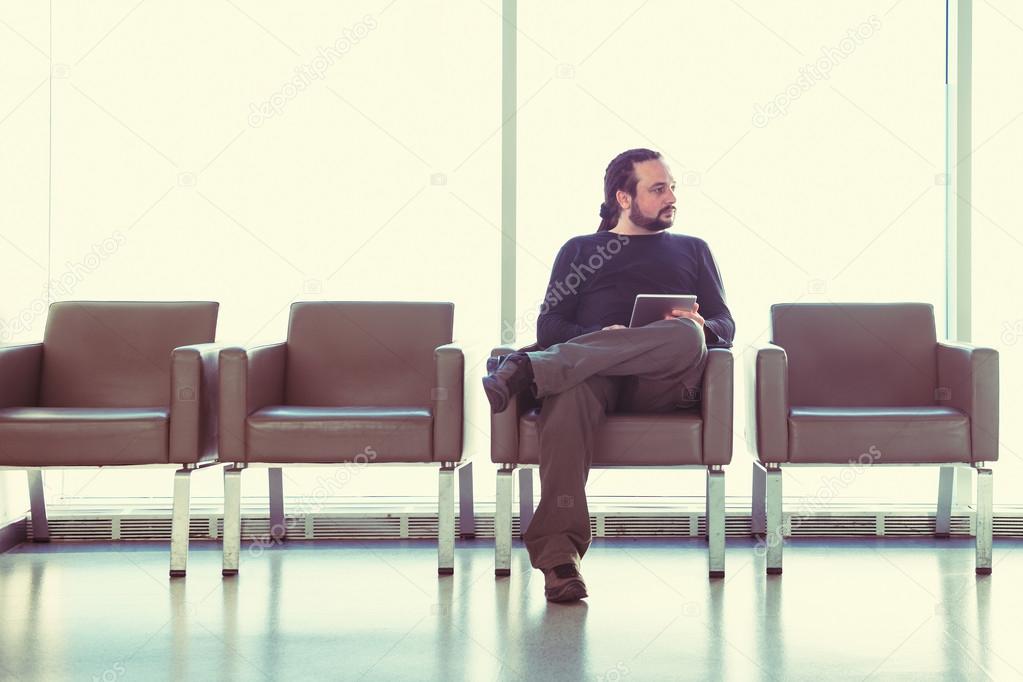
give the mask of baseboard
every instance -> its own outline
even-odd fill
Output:
[[[23,518],[6,525],[0,528],[0,553],[5,552],[27,540],[28,524],[27,519]]]

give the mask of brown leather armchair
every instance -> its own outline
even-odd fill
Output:
[[[733,401],[733,355],[729,349],[710,349],[704,374],[701,407],[662,414],[610,414],[597,437],[598,447],[592,463],[593,468],[622,468],[645,467],[706,469],[706,518],[709,576],[715,578],[724,576],[725,522],[724,466],[730,463],[732,455]],[[533,513],[532,468],[539,466],[538,418],[542,404],[527,392],[521,392],[506,410],[491,416],[491,460],[498,465],[495,522],[495,575],[510,575],[512,535],[512,475],[519,469],[520,509],[520,533],[525,533]],[[512,346],[502,346],[491,351],[494,357],[516,351]],[[540,350],[534,344],[520,350]]]
[[[291,307],[287,341],[254,348],[227,348],[221,353],[220,432],[220,460],[235,463],[225,471],[224,576],[238,573],[241,531],[240,473],[251,464],[439,464],[438,558],[440,574],[453,573],[454,535],[454,471],[461,469],[462,527],[472,520],[471,469],[462,459],[464,358],[461,349],[452,342],[454,305],[450,303],[362,302],[298,302]],[[278,469],[271,468],[271,535],[283,537],[283,500]]]
[[[56,468],[179,464],[175,479],[170,568],[171,576],[185,575],[188,548],[190,475],[193,470],[216,462],[216,419],[210,403],[217,381],[215,334],[219,304],[214,302],[76,302],[57,302],[50,306],[42,343],[0,347],[0,467],[29,468],[33,538],[40,542],[49,540],[41,467]]]
[[[782,508],[781,468],[796,465],[839,465],[853,471],[858,467],[886,465],[941,465],[936,534],[947,535],[950,523],[953,466],[973,468],[977,473],[976,572],[991,573],[992,477],[985,463],[998,460],[998,353],[993,349],[937,341],[932,305],[917,303],[887,304],[776,304],[771,308],[772,340],[747,356],[748,404],[747,436],[751,452],[755,452],[752,532],[765,535],[768,574],[781,574],[784,527]]]

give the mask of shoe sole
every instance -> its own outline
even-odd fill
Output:
[[[580,582],[572,582],[555,591],[545,590],[545,596],[548,601],[558,603],[577,601],[582,599],[588,597],[585,586]]]
[[[493,412],[498,413],[502,412],[508,407],[509,397],[507,392],[495,378],[491,376],[487,376],[482,379],[483,386],[487,397]]]

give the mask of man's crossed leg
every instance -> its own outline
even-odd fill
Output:
[[[693,320],[682,318],[659,321],[643,327],[595,331],[542,351],[511,354],[483,381],[492,405],[498,412],[517,391],[529,389],[543,401],[539,422],[541,501],[524,538],[532,565],[545,573],[547,598],[553,601],[568,601],[587,596],[578,566],[591,541],[585,485],[596,447],[596,434],[610,412],[664,412],[697,404],[707,352],[702,328]]]

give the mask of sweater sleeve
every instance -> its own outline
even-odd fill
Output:
[[[700,269],[697,294],[700,307],[699,313],[705,318],[705,335],[708,346],[731,347],[735,334],[735,323],[726,302],[725,292],[720,272],[708,246],[701,242],[700,253]]]
[[[539,313],[537,320],[537,344],[544,348],[567,341],[583,334],[595,331],[601,327],[584,327],[576,322],[576,313],[579,301],[579,292],[566,287],[564,283],[571,270],[574,259],[578,254],[578,247],[570,242],[562,247],[557,256]]]

